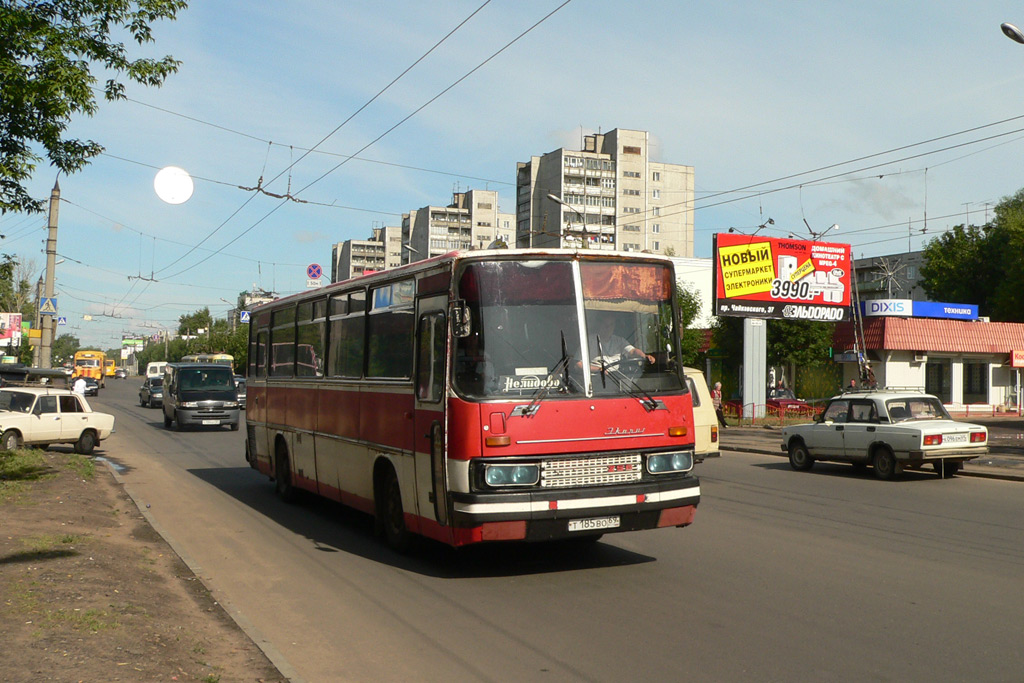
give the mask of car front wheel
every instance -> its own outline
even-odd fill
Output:
[[[6,430],[0,437],[0,449],[8,451],[14,450],[20,446],[20,439],[18,433],[13,430]]]
[[[813,466],[814,460],[810,455],[809,451],[803,442],[795,442],[790,444],[789,449],[789,461],[793,469],[799,471],[809,471]]]

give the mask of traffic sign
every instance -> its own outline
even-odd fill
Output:
[[[319,280],[322,276],[322,269],[320,264],[314,263],[308,266],[306,271],[308,279],[315,280]]]
[[[42,315],[56,315],[57,311],[57,299],[54,297],[46,298],[48,297],[43,297],[40,304],[39,313]]]
[[[240,310],[239,313],[240,322],[245,323],[250,323],[250,311]]]
[[[57,318],[57,325],[66,325],[67,323],[67,318],[64,316],[60,316],[58,317]]]

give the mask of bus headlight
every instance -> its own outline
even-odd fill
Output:
[[[537,484],[539,480],[539,466],[518,464],[516,465],[486,465],[484,473],[484,480],[487,485],[492,487],[513,486],[529,486]]]
[[[693,454],[689,452],[677,452],[673,453],[655,454],[647,456],[647,469],[649,473],[654,474],[672,473],[685,472],[691,470],[693,466]]]
[[[192,401],[184,401],[179,404],[183,408],[198,408],[198,402]]]

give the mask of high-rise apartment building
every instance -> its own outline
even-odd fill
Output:
[[[516,247],[583,248],[664,253],[682,257],[692,257],[694,252],[693,217],[693,167],[650,161],[649,134],[644,131],[616,129],[607,133],[584,136],[583,150],[577,151],[561,148],[517,165]]]
[[[401,266],[402,238],[402,229],[397,226],[374,227],[372,236],[366,240],[350,240],[332,245],[331,282],[339,282],[362,274],[367,271],[377,271]]]
[[[401,233],[403,246],[402,262],[407,263],[424,259],[454,250],[483,249],[498,240],[513,244],[513,216],[498,212],[498,192],[487,190],[470,190],[465,192],[455,192],[451,203],[446,206],[428,206],[403,214]]]

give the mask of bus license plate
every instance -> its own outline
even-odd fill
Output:
[[[603,517],[571,520],[568,523],[568,532],[599,530],[615,528],[620,526],[620,516]]]

